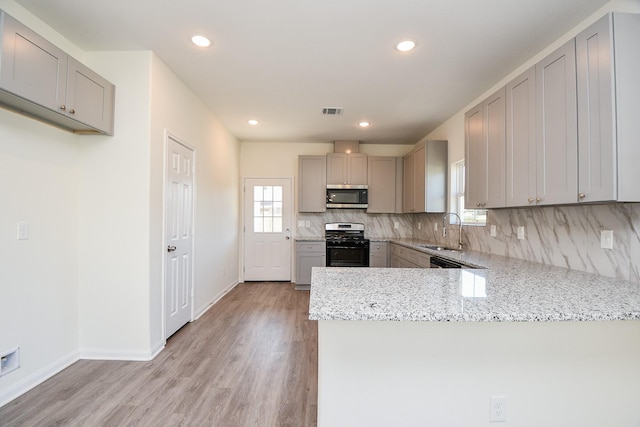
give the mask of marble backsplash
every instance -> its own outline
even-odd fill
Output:
[[[469,249],[578,270],[640,283],[640,203],[621,204],[564,206],[489,210],[487,227],[465,226],[463,230],[463,244]],[[297,214],[297,221],[309,221],[309,227],[297,227],[297,237],[323,237],[325,222],[360,222],[365,224],[365,233],[367,238],[415,238],[448,246],[456,246],[458,239],[458,225],[448,225],[447,239],[442,238],[442,214],[367,214],[362,210],[333,210],[322,214]],[[613,230],[613,249],[601,249],[600,244],[601,230]],[[517,226],[523,226],[525,230],[525,240],[517,239]],[[490,236],[490,225],[496,225],[496,237]],[[434,223],[438,223],[438,231],[434,230]]]

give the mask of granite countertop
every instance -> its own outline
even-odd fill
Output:
[[[471,251],[433,251],[416,246],[428,242],[406,239],[389,239],[395,243],[433,255],[442,256],[481,268],[475,269],[330,268],[313,267],[309,316],[313,320],[378,320],[401,321],[494,321],[498,322],[539,321],[581,321],[640,320],[640,284],[615,279],[517,259]]]

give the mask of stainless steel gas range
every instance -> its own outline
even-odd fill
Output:
[[[369,267],[369,258],[370,244],[369,239],[364,239],[364,224],[358,223],[326,223],[325,227],[326,251],[326,266],[331,267]]]

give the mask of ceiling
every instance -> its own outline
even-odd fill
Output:
[[[413,144],[607,2],[602,0],[327,0],[316,2],[305,0],[188,0],[176,1],[140,0],[15,0],[84,50],[152,50],[192,89],[235,136],[242,141],[325,142],[336,140],[359,140],[364,143],[406,143]],[[417,40],[417,47],[411,53],[402,53],[394,49],[394,44],[405,37]],[[213,44],[207,48],[198,48],[191,44],[190,36],[197,32],[209,37]],[[322,116],[322,107],[343,107],[345,112],[338,116]],[[357,124],[361,120],[371,121],[371,127],[362,130]],[[260,120],[258,126],[249,126],[248,119]]]

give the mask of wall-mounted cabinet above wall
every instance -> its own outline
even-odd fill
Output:
[[[572,204],[586,202],[640,202],[640,171],[636,162],[640,155],[640,121],[637,116],[640,109],[640,59],[637,43],[640,38],[640,14],[610,13],[583,31],[570,41],[506,85],[506,151],[506,190],[505,207]],[[465,129],[467,164],[467,208],[501,207],[497,205],[478,206],[489,191],[502,191],[502,185],[497,181],[485,189],[485,178],[496,172],[487,159],[498,153],[486,155],[487,131],[480,131],[486,124],[487,113],[482,114],[482,107],[487,108],[495,95],[466,113]]]
[[[576,36],[577,74],[579,167],[578,171],[578,202],[618,201],[627,202],[640,202],[640,169],[637,162],[640,157],[640,118],[640,56],[638,46],[640,38],[640,15],[635,14],[613,13],[605,16]]]
[[[367,155],[360,153],[329,153],[327,156],[327,185],[367,185]]]
[[[404,156],[403,167],[403,213],[437,213],[446,211],[446,202],[448,167],[448,141],[427,141],[416,144],[414,150]]]
[[[113,135],[114,121],[114,106],[115,86],[4,12],[0,10],[0,105],[77,133],[102,134]]]
[[[503,88],[465,114],[465,123],[466,151],[465,155],[467,172],[465,178],[465,203],[468,208],[493,208],[505,206],[505,89]]]
[[[298,158],[298,212],[326,212],[326,170],[326,155],[300,155]]]

